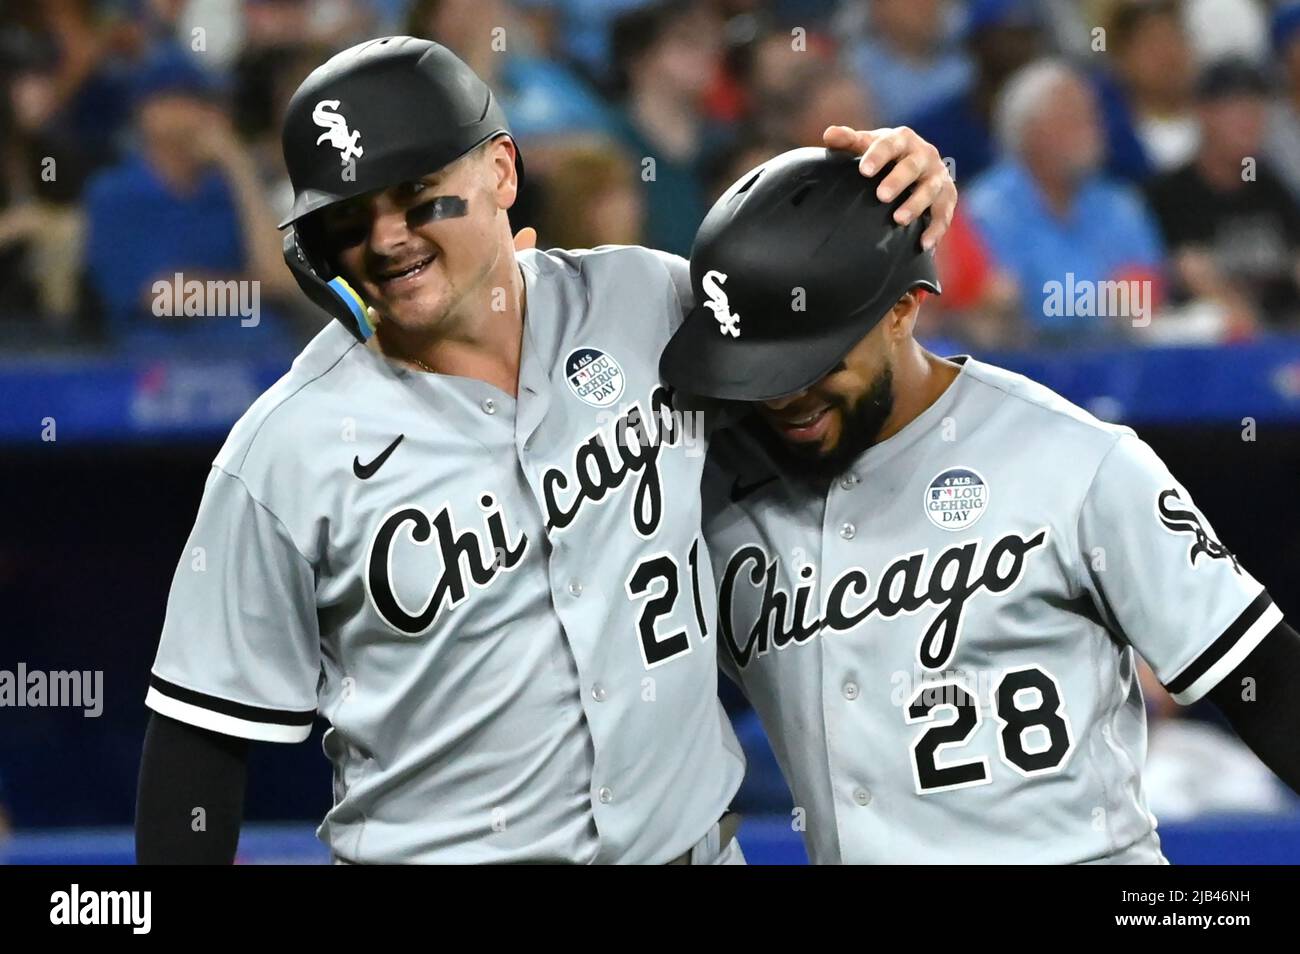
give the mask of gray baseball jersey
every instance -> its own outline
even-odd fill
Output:
[[[199,726],[254,740],[302,741],[317,713],[331,723],[323,744],[334,769],[334,804],[319,831],[338,859],[355,862],[665,862],[707,836],[740,784],[744,760],[716,696],[714,580],[701,537],[699,489],[705,446],[657,377],[657,355],[690,302],[686,262],[638,247],[522,254],[527,307],[517,399],[475,379],[417,372],[388,361],[333,322],[310,343],[287,374],[239,420],[211,469],[195,525],[174,579],[147,702],[156,712]]]
[[[1162,861],[1158,840],[1140,785],[1146,734],[1143,702],[1133,668],[1135,649],[1182,704],[1201,698],[1282,618],[1260,585],[1239,565],[1155,454],[1127,428],[1105,424],[1026,378],[962,357],[962,370],[940,399],[899,432],[866,452],[824,492],[784,472],[742,426],[714,436],[705,478],[705,527],[719,582],[720,661],[754,703],[792,790],[812,861],[853,863]]]

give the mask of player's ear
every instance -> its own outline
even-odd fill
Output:
[[[491,171],[493,187],[499,209],[510,209],[516,201],[519,185],[516,158],[517,149],[513,140],[507,136],[500,136],[487,144],[487,160]]]
[[[914,328],[919,310],[920,299],[915,291],[908,291],[897,301],[884,320],[887,335],[891,339],[900,339],[911,335]]]

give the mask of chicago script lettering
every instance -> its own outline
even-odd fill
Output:
[[[970,598],[981,590],[999,594],[1010,589],[1022,578],[1028,554],[1045,545],[1049,529],[1044,527],[1028,538],[1008,533],[987,549],[982,565],[976,567],[980,540],[944,548],[925,571],[927,550],[895,558],[881,573],[874,599],[870,599],[870,576],[860,567],[850,567],[829,585],[821,617],[806,618],[817,574],[801,569],[793,603],[793,619],[789,619],[791,599],[778,585],[778,561],[758,545],[748,545],[735,550],[726,566],[719,587],[719,620],[723,641],[741,669],[771,650],[804,643],[824,631],[847,632],[874,615],[884,619],[921,612],[928,606],[939,607],[918,642],[917,659],[927,669],[941,669],[955,653],[965,608]],[[752,621],[739,640],[736,634],[737,592],[744,585],[761,592]]]

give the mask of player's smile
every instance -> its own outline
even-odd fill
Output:
[[[842,385],[842,374],[848,370],[848,362],[855,354],[850,353],[823,377],[803,391],[787,397],[763,402],[757,405],[759,413],[779,438],[796,449],[805,460],[810,455],[820,457],[835,451],[845,427],[846,390]],[[863,350],[866,341],[854,351]]]
[[[420,257],[372,271],[375,283],[380,292],[386,296],[403,295],[418,286],[437,257],[436,253],[429,253]]]
[[[827,403],[820,406],[792,413],[788,408],[778,413],[768,407],[764,407],[764,414],[782,437],[788,441],[801,444],[819,442],[827,435],[832,419],[833,407]]]

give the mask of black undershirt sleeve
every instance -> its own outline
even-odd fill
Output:
[[[1240,737],[1271,770],[1294,790],[1300,793],[1300,635],[1283,621],[1278,624],[1240,664],[1208,693],[1207,697],[1220,708]]]
[[[136,812],[136,852],[138,864],[230,864],[234,862],[242,819],[247,773],[249,741],[207,730],[153,713],[146,732],[141,764]]]

